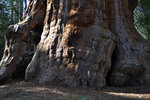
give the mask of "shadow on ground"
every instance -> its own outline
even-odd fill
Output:
[[[63,87],[57,86],[44,86],[32,83],[26,83],[22,81],[18,82],[15,82],[4,85],[0,85],[0,100],[150,100],[150,88],[148,87],[126,87],[122,88],[118,87],[109,87],[99,90],[88,89],[82,88]]]

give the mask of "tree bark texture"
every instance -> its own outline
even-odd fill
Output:
[[[23,21],[14,25],[10,26],[6,35],[6,40],[5,53],[1,62],[0,73],[0,82],[5,81],[12,77],[15,74],[19,72],[23,73],[22,69],[25,70],[26,68],[25,79],[27,81],[34,81],[40,83],[42,83],[72,86],[79,86],[95,88],[97,89],[106,86],[106,83],[113,85],[120,86],[129,85],[144,84],[148,84],[150,81],[150,64],[148,58],[150,57],[149,50],[149,43],[140,36],[135,29],[133,23],[131,13],[131,9],[128,8],[135,7],[127,0],[30,0],[25,14],[23,18]]]

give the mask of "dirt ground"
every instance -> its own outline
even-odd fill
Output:
[[[44,86],[32,83],[27,83],[23,81],[12,82],[4,85],[0,85],[0,100],[150,100],[150,87],[108,87],[103,89],[97,90],[81,88],[62,87],[58,86]]]

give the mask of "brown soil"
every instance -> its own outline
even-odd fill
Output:
[[[4,85],[0,85],[0,100],[150,100],[150,88],[148,87],[109,87],[99,90],[88,89],[82,88],[63,87],[57,86],[44,86],[32,83],[25,83],[24,81],[21,81],[17,82],[12,82]]]

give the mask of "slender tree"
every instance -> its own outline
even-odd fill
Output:
[[[23,0],[19,0],[20,2],[20,17],[19,15],[21,21],[23,14]]]
[[[27,6],[27,0],[24,0],[25,8],[26,10]]]
[[[13,25],[14,21],[14,12],[13,8],[14,4],[12,3],[15,1],[11,0],[8,2],[10,2],[11,8],[11,22]]]

